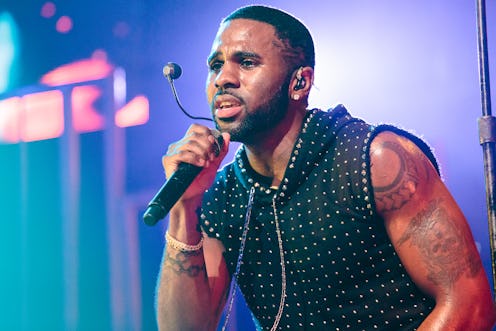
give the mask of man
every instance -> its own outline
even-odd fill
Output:
[[[279,10],[261,6],[249,6],[236,11],[222,21],[208,60],[207,96],[217,128],[225,143],[216,157],[214,132],[203,125],[192,125],[183,139],[171,145],[162,162],[168,177],[183,162],[205,167],[171,211],[157,298],[158,322],[161,330],[215,330],[225,305],[228,318],[233,301],[227,299],[231,283],[239,286],[253,315],[256,328],[266,330],[490,330],[496,318],[488,283],[467,222],[440,178],[435,159],[427,146],[416,137],[390,126],[371,126],[350,116],[341,105],[328,112],[307,109],[309,92],[313,82],[314,54],[312,39],[307,29],[295,18]],[[231,140],[243,143],[233,162],[216,173]]]

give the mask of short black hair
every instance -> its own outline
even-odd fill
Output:
[[[222,21],[224,23],[236,19],[249,19],[266,23],[272,25],[275,29],[277,37],[287,46],[289,53],[289,62],[293,67],[304,66],[309,66],[314,68],[315,64],[315,55],[313,39],[307,27],[299,20],[295,17],[279,9],[267,6],[259,5],[250,5],[238,9],[233,12]]]

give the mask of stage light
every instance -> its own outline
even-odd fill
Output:
[[[73,23],[72,18],[71,18],[68,16],[61,16],[57,21],[56,26],[56,30],[60,33],[67,33],[71,31],[73,27]]]
[[[42,6],[41,10],[40,15],[45,18],[50,18],[54,16],[56,12],[56,5],[52,2],[47,2]]]
[[[17,73],[16,68],[16,63],[19,51],[19,44],[17,26],[12,16],[8,12],[0,13],[0,90],[1,93],[9,89],[15,82],[15,77]]]

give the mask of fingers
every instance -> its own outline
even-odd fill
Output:
[[[225,133],[221,136],[217,133],[214,134],[212,130],[202,125],[192,124],[183,138],[177,142],[170,145],[166,154],[162,159],[163,164],[166,171],[167,176],[174,172],[178,164],[183,162],[192,164],[201,167],[209,167],[213,160],[222,155],[221,160],[225,155],[227,150],[227,146],[229,142],[229,134],[225,137]],[[219,143],[219,140],[227,140],[227,142]]]

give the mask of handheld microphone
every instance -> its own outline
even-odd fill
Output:
[[[144,223],[150,226],[154,225],[168,214],[170,210],[179,199],[203,168],[187,163],[180,163],[175,171],[172,175],[162,186],[149,203],[143,217]],[[201,117],[195,117],[188,114],[181,104],[177,96],[173,81],[181,76],[182,70],[178,64],[170,62],[163,67],[163,73],[170,83],[175,99],[180,109],[189,117],[195,119],[199,119],[212,121],[212,119]],[[210,130],[215,137],[214,154],[218,156],[224,144],[223,136],[216,130]]]
[[[194,180],[203,168],[187,163],[180,163],[176,171],[172,175],[164,184],[149,203],[147,209],[143,215],[143,219],[146,224],[151,226],[156,224],[160,220],[166,216],[170,210]],[[214,153],[217,157],[224,145],[224,141],[220,132],[216,130],[211,130],[215,138]]]

